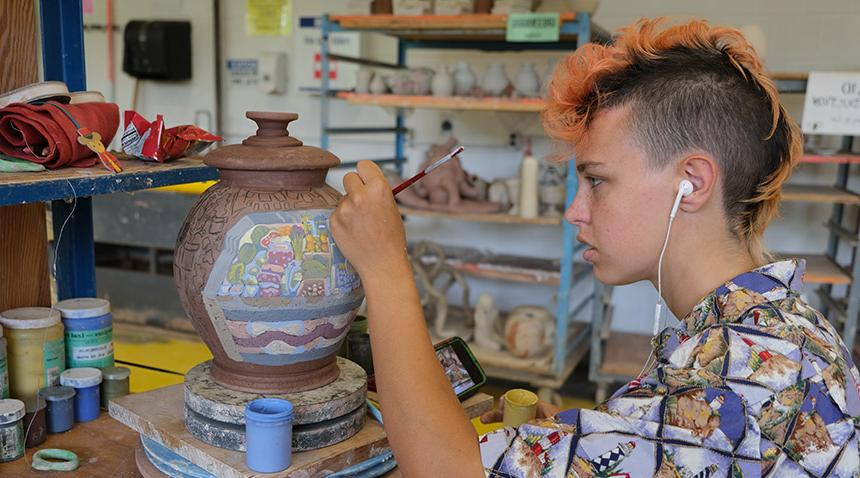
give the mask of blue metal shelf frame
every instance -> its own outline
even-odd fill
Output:
[[[96,296],[94,245],[93,247],[92,195],[135,190],[187,182],[216,179],[218,175],[217,170],[203,166],[190,168],[123,175],[108,175],[89,178],[46,180],[34,176],[33,183],[0,185],[0,206],[52,200],[53,236],[58,239],[62,228],[62,240],[55,246],[57,295],[59,300],[74,297]],[[83,43],[83,17],[81,0],[40,0],[40,21],[42,41],[44,80],[63,81],[71,91],[86,91],[85,65]]]
[[[572,357],[577,349],[588,344],[591,326],[576,337],[568,338],[572,318],[590,301],[592,308],[591,323],[598,323],[602,320],[608,301],[609,288],[604,287],[597,279],[593,278],[594,289],[591,295],[571,309],[571,291],[573,287],[573,273],[574,257],[579,250],[573,225],[563,221],[562,231],[563,239],[563,255],[561,265],[556,314],[556,332],[553,363],[553,370],[557,378],[565,372],[568,357]],[[398,39],[397,60],[396,67],[403,68],[406,64],[406,52],[410,49],[475,49],[488,51],[571,50],[571,42],[537,43],[511,43],[503,41],[446,41],[442,40],[424,41]],[[329,136],[333,129],[329,122],[329,109],[332,92],[328,78],[330,54],[328,42],[331,32],[356,31],[342,28],[326,16],[322,16],[318,24],[322,32],[321,57],[321,147],[327,149],[330,144]],[[600,41],[608,41],[608,36],[600,29],[593,30],[590,15],[586,13],[577,13],[575,21],[561,23],[560,35],[576,35],[576,48],[580,47],[589,42],[594,34]],[[398,108],[396,113],[395,136],[395,155],[398,171],[402,174],[404,158],[406,128],[402,108]],[[577,176],[571,170],[567,177],[567,205],[571,204],[578,188]],[[365,133],[391,132],[391,128],[379,128]],[[363,33],[390,33],[383,30],[362,30]],[[459,32],[451,30],[445,32],[455,35]]]

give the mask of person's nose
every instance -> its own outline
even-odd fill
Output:
[[[588,197],[588,193],[584,190],[585,188],[580,187],[577,192],[572,203],[565,212],[564,216],[565,220],[574,225],[581,226],[590,223],[590,206]]]

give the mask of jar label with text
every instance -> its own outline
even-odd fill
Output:
[[[9,387],[8,375],[7,360],[6,356],[0,356],[0,399],[9,398],[10,394]]]
[[[52,386],[59,385],[60,374],[65,370],[65,351],[64,340],[61,338],[53,341],[46,341],[43,346],[43,362],[45,373],[45,378],[47,386]]]
[[[83,331],[72,331],[66,330],[65,335],[67,354],[67,364],[68,368],[83,367],[90,367],[103,368],[113,366],[114,362],[112,336],[112,326],[100,329]]]

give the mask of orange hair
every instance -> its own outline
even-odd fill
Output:
[[[652,125],[647,137],[657,138],[673,136],[661,128],[700,128],[684,138],[699,138],[701,145],[663,139],[652,141],[653,156],[665,157],[667,153],[681,154],[695,146],[714,155],[724,171],[747,172],[748,177],[739,179],[723,197],[732,232],[746,243],[754,260],[761,264],[770,258],[762,243],[763,232],[772,219],[777,216],[782,184],[786,181],[802,153],[802,136],[797,126],[781,106],[775,84],[766,76],[761,62],[753,48],[740,32],[732,28],[713,27],[701,19],[663,28],[664,18],[651,20],[641,19],[621,30],[610,45],[587,44],[569,56],[557,66],[548,91],[547,105],[542,115],[545,130],[552,138],[575,145],[582,141],[592,120],[600,110],[624,104],[639,104],[642,115],[631,122],[634,131],[643,124],[660,123],[654,103],[663,102],[677,110],[679,103],[702,94],[712,96],[705,105],[720,114],[719,101],[725,101],[724,115],[725,125],[735,123],[745,127],[752,122],[761,126],[745,132],[738,129],[737,134],[751,136],[749,154],[743,157],[719,144],[732,140],[714,131],[703,131],[695,120],[668,125]],[[673,92],[685,88],[697,94],[672,98]],[[659,73],[671,67],[675,73]],[[711,85],[694,85],[700,81]]]

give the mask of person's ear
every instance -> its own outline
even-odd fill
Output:
[[[695,212],[699,210],[712,199],[717,189],[716,185],[718,174],[717,164],[712,156],[704,154],[697,154],[686,157],[682,160],[679,166],[682,179],[686,179],[693,184],[693,192],[681,200],[680,206],[680,210],[687,212]]]

